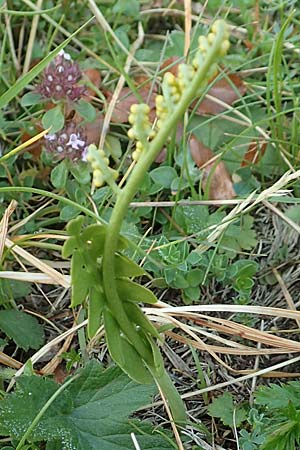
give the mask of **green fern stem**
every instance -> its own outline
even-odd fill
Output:
[[[162,127],[148,147],[142,154],[133,171],[125,187],[119,193],[109,223],[106,236],[102,265],[103,273],[104,289],[108,307],[123,332],[147,365],[155,380],[168,400],[175,421],[184,421],[185,416],[183,403],[180,397],[166,372],[157,371],[153,358],[153,354],[150,342],[142,340],[135,327],[128,317],[123,307],[122,301],[118,294],[115,279],[115,265],[114,256],[117,249],[119,233],[130,203],[139,189],[148,170],[190,104],[194,99],[199,89],[207,84],[211,67],[215,62],[220,54],[222,44],[226,36],[225,23],[220,21],[214,42],[207,53],[202,65],[197,71],[189,87],[187,87],[177,105],[165,120]]]
[[[201,68],[200,67],[191,83],[190,87],[184,92],[180,101],[168,118],[165,119],[164,125],[160,130],[154,140],[150,144],[148,149],[142,155],[135,167],[126,185],[119,194],[110,219],[106,237],[103,259],[103,263],[104,287],[108,303],[112,313],[118,322],[122,330],[132,342],[137,344],[136,348],[142,356],[144,352],[139,344],[140,339],[131,323],[123,310],[122,303],[117,292],[115,278],[114,255],[117,249],[118,238],[121,228],[122,223],[127,213],[129,205],[141,185],[148,170],[167,140],[170,135],[194,98],[196,93],[206,79],[207,75],[211,66],[218,57],[225,34],[225,23],[221,23],[218,29],[214,43],[209,52]]]

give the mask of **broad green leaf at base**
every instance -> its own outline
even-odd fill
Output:
[[[92,361],[82,370],[80,375],[52,404],[41,419],[29,438],[29,442],[47,441],[47,450],[130,450],[134,448],[130,435],[133,431],[143,450],[171,450],[173,447],[159,435],[155,435],[149,425],[139,423],[133,428],[128,416],[138,408],[148,403],[155,391],[154,386],[143,386],[135,383],[117,368],[102,369],[99,363]],[[17,387],[14,393],[7,394],[5,398],[0,402],[0,432],[2,436],[9,436],[15,440],[20,440],[35,417],[43,406],[59,387],[54,381],[35,376],[22,376],[17,382]],[[141,434],[137,431],[141,428]]]

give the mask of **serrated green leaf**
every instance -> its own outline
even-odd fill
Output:
[[[87,327],[89,339],[93,338],[96,334],[97,331],[101,325],[102,321],[102,314],[105,303],[104,293],[97,289],[91,287],[89,293],[88,316],[88,327]]]
[[[64,125],[65,118],[60,105],[57,106],[47,111],[43,116],[42,120],[42,124],[45,129],[51,128],[49,133],[53,134],[62,129]]]
[[[157,302],[156,296],[148,289],[143,286],[136,283],[130,280],[124,279],[117,279],[116,281],[118,293],[121,299],[125,301],[141,302],[146,303],[153,304]]]
[[[115,257],[115,267],[116,277],[134,277],[146,275],[146,271],[131,259],[124,255],[116,254]]]
[[[293,381],[291,382],[277,385],[272,383],[268,386],[261,386],[255,393],[255,404],[257,405],[264,406],[271,410],[278,409],[282,409],[287,407],[291,401],[297,408],[300,408],[300,385],[299,381]]]
[[[236,236],[238,242],[241,247],[241,249],[246,250],[250,250],[256,246],[257,244],[256,232],[252,228],[254,222],[254,218],[248,214],[244,216],[243,216],[241,220],[240,230],[239,231]]]
[[[43,327],[39,323],[36,318],[31,316],[28,314],[21,311],[15,310],[2,310],[0,313],[0,328],[9,338],[13,339],[17,346],[27,350],[31,348],[36,349],[40,348],[43,344],[44,340],[44,334]]]
[[[130,433],[134,432],[142,450],[172,450],[173,446],[161,436],[153,434],[152,429],[148,425],[131,421],[127,417],[135,411],[150,402],[155,390],[155,386],[145,386],[137,384],[130,379],[116,367],[103,370],[98,362],[92,360],[84,369],[79,372],[79,377],[70,384],[67,390],[63,391],[54,401],[41,418],[39,423],[33,430],[28,439],[29,443],[47,442],[47,450],[99,450],[132,450],[133,446]],[[4,399],[0,401],[0,431],[2,436],[9,436],[13,439],[19,441],[38,413],[59,387],[54,381],[35,376],[24,376],[17,379],[17,387],[15,392],[6,395]]]
[[[231,427],[235,426],[239,426],[242,422],[246,420],[247,414],[245,409],[239,406],[235,406],[233,401],[233,397],[230,393],[226,392],[219,397],[214,399],[207,409],[209,414],[213,417],[220,418],[223,424]]]

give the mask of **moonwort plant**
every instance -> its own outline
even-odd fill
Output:
[[[82,304],[88,296],[88,337],[94,337],[103,319],[108,347],[112,358],[131,378],[141,383],[151,383],[154,379],[169,404],[174,420],[179,423],[185,423],[186,417],[184,405],[180,397],[164,367],[163,359],[157,344],[161,339],[159,332],[146,317],[137,302],[154,303],[158,300],[153,293],[141,285],[131,280],[135,277],[145,275],[145,271],[134,262],[121,253],[128,243],[120,234],[121,226],[129,205],[138,190],[146,173],[193,99],[201,94],[211,78],[216,74],[218,58],[226,54],[229,47],[228,35],[224,21],[216,21],[208,35],[199,37],[199,46],[191,64],[179,64],[177,77],[170,73],[165,73],[162,85],[162,94],[156,97],[156,111],[157,119],[152,127],[148,116],[149,108],[146,104],[132,105],[129,120],[131,127],[128,133],[129,138],[134,140],[136,145],[132,157],[136,164],[126,184],[122,189],[116,185],[117,173],[109,167],[109,161],[102,150],[93,145],[89,146],[87,159],[91,164],[96,188],[107,182],[113,190],[116,197],[116,202],[108,225],[93,224],[83,228],[84,217],[80,216],[68,224],[69,238],[64,245],[63,253],[65,257],[72,255],[71,271],[72,289],[72,307]]]

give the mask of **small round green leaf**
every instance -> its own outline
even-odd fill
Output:
[[[60,163],[52,170],[50,178],[52,183],[55,188],[60,189],[64,188],[66,184],[69,170],[65,161],[65,160]]]
[[[173,180],[177,177],[177,173],[175,169],[173,167],[167,166],[163,166],[156,168],[150,172],[150,176],[153,181],[157,184],[165,188],[170,188]]]
[[[21,106],[25,107],[35,105],[43,102],[43,99],[41,95],[37,92],[28,92],[22,97],[21,102]]]
[[[63,128],[64,124],[64,116],[61,109],[61,105],[60,107],[59,105],[54,108],[47,111],[44,115],[42,119],[42,124],[45,129],[51,128],[50,132],[48,133],[52,134],[55,133]]]

